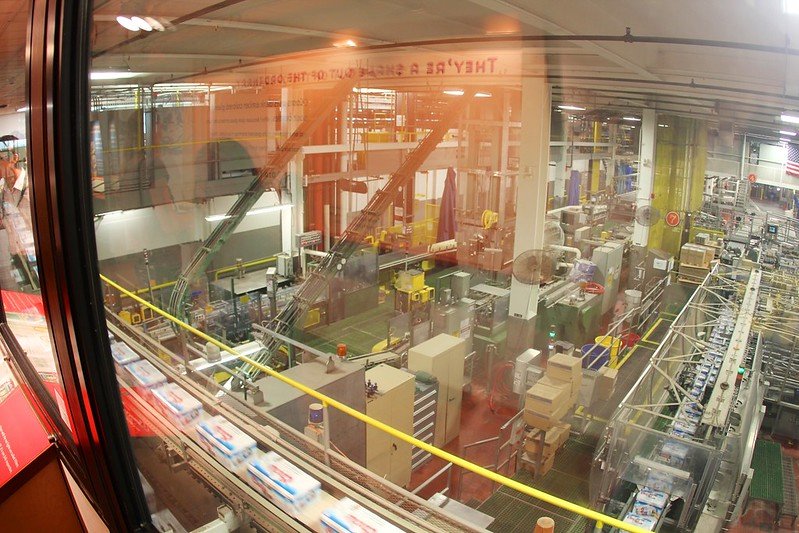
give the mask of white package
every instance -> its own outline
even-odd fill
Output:
[[[139,355],[134,352],[129,346],[121,342],[113,342],[110,344],[113,360],[120,365],[125,365],[140,359]]]
[[[378,532],[382,533],[401,532],[402,530],[370,512],[346,497],[338,501],[336,505],[324,511],[321,517],[322,532],[331,533],[369,533]]]
[[[264,454],[256,454],[249,460],[247,470],[247,478],[251,485],[285,511],[295,518],[299,518],[306,507],[315,503],[320,499],[321,487],[320,482],[271,450]]]
[[[153,364],[146,360],[140,360],[128,364],[124,367],[134,381],[134,386],[139,387],[144,394],[149,395],[150,390],[166,383],[166,376],[158,370]]]
[[[152,395],[159,410],[173,421],[176,425],[183,426],[198,418],[202,409],[202,404],[182,388],[174,383],[170,383],[153,390]]]
[[[256,441],[230,422],[221,416],[215,416],[197,424],[195,428],[199,437],[200,444],[217,457],[222,464],[233,470],[255,451]]]

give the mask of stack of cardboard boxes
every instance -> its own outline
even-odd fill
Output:
[[[536,450],[540,450],[542,434],[544,437],[544,456],[540,471],[536,471],[537,476],[545,474],[553,465],[555,452],[565,443],[569,433],[569,425],[560,421],[574,405],[579,394],[582,378],[582,371],[580,359],[566,354],[554,354],[548,360],[545,375],[527,391],[525,400],[524,421],[533,428],[528,434],[526,450],[522,457],[523,466],[535,471],[538,457]]]
[[[609,400],[615,389],[617,374],[617,370],[606,366],[601,369],[598,374],[595,383],[595,396],[598,400],[605,401]]]
[[[710,263],[714,258],[715,252],[713,248],[697,244],[687,243],[681,247],[679,275],[681,279],[685,281],[696,282],[701,282],[710,270]]]
[[[540,475],[544,475],[552,468],[556,452],[565,444],[569,437],[570,425],[565,423],[561,423],[546,431],[535,428],[527,432],[525,436],[524,449],[521,459],[521,463],[523,467],[534,474],[539,475],[537,458],[541,457]],[[541,450],[543,440],[543,452]]]

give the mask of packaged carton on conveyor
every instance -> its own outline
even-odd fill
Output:
[[[321,517],[322,532],[329,533],[400,533],[402,530],[360,506],[346,497],[338,501],[336,505],[324,511]]]
[[[156,407],[176,425],[182,427],[197,419],[202,411],[202,404],[195,398],[178,385],[174,383],[170,383],[153,390],[153,399]]]
[[[256,441],[230,422],[221,416],[215,416],[197,424],[195,428],[199,438],[199,443],[229,469],[234,470],[256,450]]]
[[[123,366],[134,382],[134,386],[138,392],[148,400],[151,398],[151,390],[166,383],[166,376],[147,360],[139,360]]]
[[[271,450],[264,454],[255,453],[249,461],[247,468],[247,478],[250,484],[286,512],[295,518],[300,518],[301,513],[309,506],[314,504],[319,500],[321,492],[321,486],[320,482]]]
[[[657,519],[650,517],[643,517],[630,512],[625,517],[623,521],[630,524],[640,527],[649,531],[653,531],[657,524]]]
[[[139,355],[134,352],[129,346],[121,342],[112,342],[110,346],[113,358],[116,363],[123,366],[140,359]]]

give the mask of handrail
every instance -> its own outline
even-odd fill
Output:
[[[320,401],[326,407],[332,407],[364,423],[432,454],[446,461],[529,496],[590,519],[632,533],[648,533],[645,529],[552,495],[491,471],[455,455],[415,438],[342,403],[284,375],[248,357],[239,354],[236,350],[173,316],[122,287],[102,274],[99,277],[107,284],[191,333],[238,357],[240,361],[244,362],[298,390]]]

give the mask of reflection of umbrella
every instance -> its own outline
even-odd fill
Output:
[[[455,212],[457,192],[456,185],[456,172],[452,167],[448,167],[447,174],[442,195],[437,234],[437,241],[441,242],[455,238],[456,223],[455,218]]]

